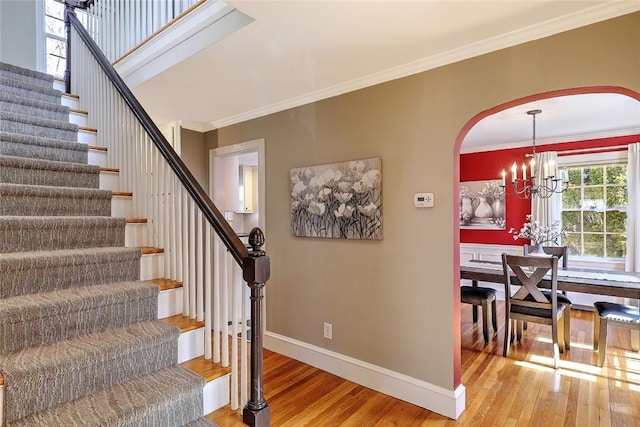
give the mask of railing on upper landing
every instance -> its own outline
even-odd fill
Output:
[[[86,3],[87,24],[86,28],[107,58],[112,63],[120,59],[160,33],[164,29],[182,17],[193,11],[208,0],[94,0]],[[77,4],[77,0],[72,0],[72,3]]]
[[[68,65],[65,75],[68,91],[80,95],[80,108],[90,112],[88,126],[98,129],[99,145],[107,147],[110,165],[120,169],[120,186],[133,194],[131,216],[147,219],[147,245],[164,248],[164,277],[183,283],[183,314],[205,323],[204,342],[205,358],[231,367],[231,409],[243,408],[243,422],[253,426],[270,426],[270,410],[264,397],[262,387],[263,291],[270,274],[270,261],[263,250],[264,236],[260,229],[253,229],[249,237],[250,251],[241,241],[181,159],[139,103],[75,14],[74,7],[87,6],[84,0],[67,0],[65,19],[67,25]],[[242,269],[242,276],[247,285],[239,293],[234,284],[226,279],[232,275],[234,263]],[[251,302],[250,317],[250,387],[247,365],[247,316],[243,311],[249,298]],[[137,2],[107,0],[109,5]],[[148,3],[164,3],[157,0]]]

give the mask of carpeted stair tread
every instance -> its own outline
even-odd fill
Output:
[[[64,187],[91,188],[99,188],[100,167],[96,165],[90,165],[70,162],[66,162],[11,156],[6,156],[0,155],[0,182],[16,184]]]
[[[6,390],[6,400],[7,410],[6,419],[9,423],[38,411],[41,411],[116,385],[132,377],[140,377],[176,364],[177,356],[177,346],[179,330],[159,320],[152,320],[132,324],[124,327],[114,328],[99,333],[83,335],[75,338],[46,345],[28,348],[0,357],[0,369],[3,373]],[[38,381],[32,381],[37,374]],[[67,425],[54,423],[49,425]]]
[[[0,216],[0,253],[86,248],[124,246],[126,222],[125,218],[99,216],[92,217],[78,216],[44,216],[40,217]]]
[[[0,354],[6,354],[37,345],[45,345],[87,334],[102,332],[109,328],[115,328],[138,322],[156,319],[159,288],[153,284],[137,281],[124,282],[57,290],[49,292],[17,296],[9,298],[0,299]]]
[[[138,280],[140,273],[140,265],[141,251],[135,248],[115,247],[104,247],[106,248],[74,249],[53,251],[23,252],[0,254],[0,277],[2,281],[0,288],[0,299],[15,296],[83,286]]]
[[[15,79],[18,76],[12,75],[4,76],[0,75],[0,90],[9,95],[18,96],[45,101],[46,102],[60,102],[62,93],[51,85],[51,87],[46,87],[26,81]]]
[[[106,426],[113,427],[133,427],[182,426],[202,416],[203,410],[202,390],[204,386],[204,380],[199,376],[177,366],[173,366],[117,385],[108,390],[100,391],[81,399],[61,405],[55,408],[33,414],[13,423],[8,423],[7,427],[41,426],[90,427]]]
[[[18,114],[35,116],[52,120],[69,121],[69,107],[61,105],[59,100],[56,102],[49,102],[36,99],[13,95],[4,92],[0,92],[0,110],[3,111]]]
[[[67,141],[35,136],[4,132],[0,131],[0,155],[33,158],[87,164],[89,145],[73,141]]]
[[[89,146],[77,142],[79,126],[69,123],[69,108],[61,106],[61,92],[53,88],[52,76],[0,63],[0,370],[1,374],[0,403],[5,415],[3,426],[181,426],[202,427],[214,425],[202,418],[204,378],[177,365],[179,329],[157,318],[159,286],[139,280],[142,251],[124,247],[125,218],[110,218],[112,191],[99,190],[100,167],[87,165]]]
[[[111,202],[112,192],[107,190],[64,187],[42,186],[0,183],[0,215],[47,216],[69,215],[74,216],[84,215],[91,216],[111,216]]]
[[[15,133],[71,141],[77,141],[78,125],[70,123],[66,121],[53,120],[26,115],[0,111],[0,131],[11,133]]]
[[[37,71],[16,66],[11,64],[0,62],[0,76],[23,81],[35,85],[41,86],[44,88],[52,88],[54,79],[52,75]]]

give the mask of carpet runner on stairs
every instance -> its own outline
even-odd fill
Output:
[[[124,247],[125,218],[111,218],[111,192],[99,189],[99,167],[87,165],[87,145],[76,143],[78,126],[68,123],[69,109],[60,105],[61,92],[53,89],[52,76],[0,63],[0,371],[4,380],[6,426],[212,426],[203,416],[203,378],[177,365],[178,329],[157,319],[159,287],[139,281],[141,250]]]

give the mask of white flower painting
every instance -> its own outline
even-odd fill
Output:
[[[381,158],[370,158],[361,160],[309,167],[295,168],[290,171],[291,214],[291,231],[294,236],[351,239],[382,240]]]

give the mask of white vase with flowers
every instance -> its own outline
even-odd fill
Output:
[[[542,226],[539,221],[532,220],[532,216],[527,214],[526,220],[521,229],[518,230],[511,228],[508,233],[513,234],[513,240],[524,239],[528,239],[534,247],[533,251],[529,253],[530,255],[547,256],[547,255],[543,250],[543,245],[557,245],[559,237],[566,235],[566,231],[560,228],[560,221],[554,221],[548,226]]]

